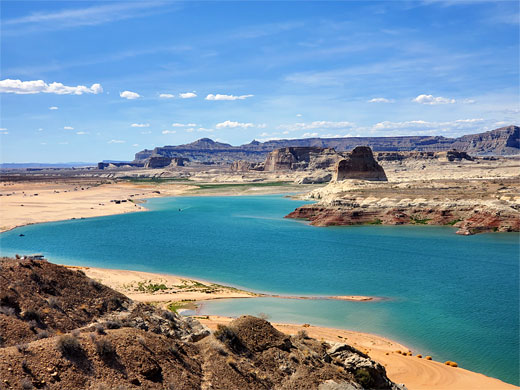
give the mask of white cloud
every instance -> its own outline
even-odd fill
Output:
[[[0,128],[0,131],[6,131],[9,129],[5,128]]]
[[[8,79],[0,80],[0,93],[31,94],[45,93],[81,95],[85,93],[94,94],[103,93],[103,89],[101,85],[97,83],[89,87],[83,85],[79,85],[74,87],[55,82],[48,84],[42,80],[26,81]]]
[[[436,105],[439,104],[452,104],[456,103],[456,100],[454,99],[442,97],[435,97],[432,95],[421,94],[412,100],[413,101],[422,104]]]
[[[65,141],[64,142],[60,142],[57,144],[62,145],[67,145],[70,143]]]
[[[0,134],[5,135],[9,134],[8,129],[6,128],[0,128]]]
[[[41,131],[45,130],[42,128],[38,128],[37,131],[41,132]]]
[[[379,98],[374,98],[367,101],[370,103],[393,103],[394,101],[393,99],[389,99],[381,97],[377,97]]]
[[[197,94],[193,92],[188,92],[184,93],[180,93],[179,96],[180,97],[183,99],[186,99],[193,98],[197,97]]]
[[[120,93],[120,97],[123,98],[130,100],[136,99],[142,96],[138,95],[140,94],[130,91],[124,91]]]
[[[267,124],[263,123],[264,124],[257,124],[256,127],[260,129],[267,128]]]
[[[296,114],[296,117],[302,117],[302,114]]]
[[[107,142],[110,144],[121,144],[127,142],[123,140],[117,140],[113,139]]]
[[[148,130],[149,131],[142,131],[141,134],[148,135],[146,134],[151,134],[152,132]]]
[[[135,147],[139,147],[139,144],[134,144],[131,146]]]
[[[238,100],[242,100],[255,96],[251,94],[236,96],[234,95],[216,94],[208,94],[205,99],[206,100],[214,100],[227,101]]]
[[[227,128],[238,128],[236,127],[245,128],[249,128],[254,127],[254,123],[241,123],[239,122],[226,120],[226,121],[219,123],[217,123],[215,127],[218,129]]]
[[[64,126],[64,130],[74,130],[74,127],[68,126]]]
[[[190,123],[186,124],[180,123],[172,123],[171,127],[196,127],[197,125],[198,124]]]
[[[476,102],[475,100],[471,99],[465,99],[461,102],[464,104],[475,104]]]
[[[84,135],[88,134],[88,132],[80,131],[75,133],[78,135]]]
[[[162,98],[166,99],[170,99],[174,98],[174,95],[172,94],[162,93],[164,94],[160,94],[159,97]]]
[[[417,120],[397,122],[386,121],[380,122],[371,127],[373,131],[384,131],[388,133],[397,132],[401,135],[430,135],[433,130],[439,133],[448,133],[459,130],[477,130],[475,126],[479,126],[478,131],[482,131],[482,127],[487,121],[482,118],[473,118],[469,119],[462,119],[450,121],[438,122],[433,122],[421,120]]]
[[[48,108],[50,109],[48,110],[57,110],[60,108],[56,106],[52,106]]]
[[[319,134],[315,132],[311,133],[304,133],[302,136],[302,138],[314,138],[319,137]]]
[[[146,128],[150,126],[150,124],[148,123],[135,123],[131,124],[131,127],[138,128]]]
[[[163,129],[162,134],[174,134],[177,132],[174,130],[164,130]]]
[[[314,122],[304,123],[304,122],[282,125],[278,126],[279,129],[283,129],[291,131],[306,130],[332,129],[350,128],[356,125],[352,122],[344,121],[312,121]]]

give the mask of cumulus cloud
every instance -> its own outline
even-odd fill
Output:
[[[9,134],[8,129],[6,128],[0,128],[0,134],[6,135]]]
[[[160,94],[159,96],[160,98],[169,99],[174,98],[174,95],[172,94],[162,93],[164,94]]]
[[[130,100],[136,99],[142,96],[138,95],[140,94],[130,91],[124,91],[120,93],[120,97],[123,98]]]
[[[311,133],[307,132],[302,135],[302,138],[314,138],[319,137],[319,134],[315,132]]]
[[[0,80],[0,93],[29,94],[48,93],[81,95],[85,93],[90,94],[99,94],[103,92],[103,89],[101,85],[97,83],[89,87],[83,85],[73,86],[67,86],[61,83],[55,82],[48,84],[42,80],[25,81],[10,79],[6,79],[4,80]]]
[[[333,129],[350,128],[356,125],[352,122],[344,121],[314,121],[309,123],[302,122],[298,123],[288,124],[278,126],[278,128],[292,131],[303,130]]]
[[[134,144],[131,146],[136,147],[140,146],[138,145],[140,144]]]
[[[171,127],[196,127],[197,125],[198,124],[190,123],[186,124],[180,123],[172,123]]]
[[[393,99],[389,99],[381,97],[377,97],[379,98],[374,98],[367,101],[370,103],[391,103],[395,101]]]
[[[57,110],[60,108],[56,106],[52,106],[48,108],[50,109],[48,110]]]
[[[64,126],[64,130],[74,130],[74,127],[68,126]]]
[[[236,96],[235,95],[215,94],[208,94],[205,99],[206,100],[210,100],[214,101],[218,100],[223,101],[242,100],[255,96],[251,94]]]
[[[119,140],[113,139],[107,142],[110,144],[121,144],[127,142],[123,140]]]
[[[179,96],[180,98],[185,99],[193,98],[197,97],[197,94],[193,92],[187,92],[185,93],[180,93]]]
[[[244,123],[233,121],[226,120],[226,121],[219,123],[217,123],[215,127],[218,129],[227,128],[249,128],[254,127],[254,123]]]
[[[302,114],[296,114],[296,117],[302,117]]]
[[[439,104],[452,104],[456,103],[456,100],[454,99],[442,97],[435,97],[432,95],[421,94],[416,97],[412,101],[422,104],[436,105]]]
[[[80,131],[75,133],[78,135],[84,135],[88,134],[88,132]]]
[[[153,133],[152,132],[148,130],[149,131],[142,131],[141,134],[145,135],[149,134]]]
[[[164,130],[163,129],[162,134],[174,134],[177,132],[174,130]]]
[[[131,127],[138,128],[146,128],[150,126],[150,124],[148,123],[133,123],[132,122]]]

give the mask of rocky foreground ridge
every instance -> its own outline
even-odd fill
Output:
[[[42,261],[0,258],[0,389],[275,389],[317,389],[326,390],[387,389],[405,389],[388,380],[383,366],[371,360],[368,356],[346,344],[331,344],[309,338],[302,332],[295,336],[288,336],[278,331],[267,321],[249,316],[241,317],[212,333],[197,321],[148,305],[133,302],[125,296],[85,276],[82,272]]]
[[[339,152],[350,150],[359,145],[365,145],[371,147],[375,152],[384,151],[425,151],[434,152],[445,151],[454,149],[474,155],[515,155],[520,154],[520,127],[512,125],[481,133],[468,135],[457,138],[447,138],[438,136],[368,137],[314,138],[283,140],[273,140],[264,142],[254,141],[248,144],[237,146],[214,141],[208,138],[204,138],[189,144],[173,146],[166,146],[143,150],[135,154],[134,164],[143,165],[152,157],[185,158],[191,161],[207,163],[231,163],[238,160],[243,160],[253,162],[260,162],[264,161],[268,153],[276,149],[291,147],[297,147],[332,148]]]
[[[317,203],[300,207],[285,217],[309,220],[312,225],[319,226],[377,224],[394,225],[412,224],[419,225],[442,225],[457,227],[457,234],[468,235],[485,232],[520,232],[520,194],[517,178],[508,179],[472,180],[465,181],[455,180],[427,180],[399,183],[378,183],[355,180],[346,180],[342,182],[334,182],[310,193],[304,197]]]

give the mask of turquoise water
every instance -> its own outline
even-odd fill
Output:
[[[437,360],[454,360],[463,367],[519,384],[519,234],[488,234],[465,237],[455,235],[453,228],[422,226],[371,226],[316,228],[299,221],[282,219],[284,215],[303,203],[278,196],[253,197],[193,197],[152,199],[147,203],[148,212],[26,226],[0,235],[2,255],[42,252],[52,261],[73,264],[172,273],[211,280],[264,292],[301,295],[371,295],[385,297],[384,301],[366,302],[260,299],[218,301],[204,304],[202,312],[230,315],[267,313],[272,320],[338,327],[376,333],[400,341],[419,353],[430,354]]]

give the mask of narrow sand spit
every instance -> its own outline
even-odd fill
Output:
[[[413,356],[406,356],[396,351],[411,352],[409,348],[397,342],[375,335],[353,331],[308,325],[283,324],[277,323],[274,326],[284,333],[294,334],[304,329],[310,337],[327,341],[347,343],[366,353],[372,358],[385,366],[390,379],[397,383],[404,383],[409,390],[502,390],[519,388],[496,379],[458,367],[451,367],[439,362],[429,360],[415,356],[422,351],[414,351]],[[189,302],[193,304],[205,300],[231,298],[250,298],[262,295],[205,281],[171,275],[125,270],[116,270],[97,268],[68,266],[72,268],[81,269],[86,275],[107,285],[137,301],[160,303],[166,306],[171,302]],[[196,318],[211,329],[216,329],[217,325],[229,323],[234,318],[218,316],[197,316]],[[168,289],[149,293],[150,286],[165,284]],[[347,296],[334,298],[345,298],[363,301],[370,297]]]

